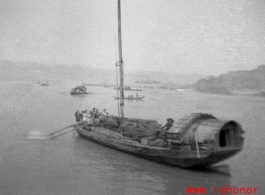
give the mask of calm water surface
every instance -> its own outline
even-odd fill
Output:
[[[160,164],[116,151],[86,140],[80,137],[74,131],[54,139],[33,139],[32,135],[48,134],[74,123],[74,111],[79,110],[90,109],[95,107],[102,111],[105,107],[112,115],[117,113],[117,103],[113,97],[117,93],[112,88],[94,87],[88,87],[93,94],[79,97],[70,96],[69,91],[76,84],[53,83],[48,87],[43,87],[33,82],[0,81],[1,90],[0,99],[0,194],[7,195],[72,195],[88,194],[105,195],[109,194],[118,195],[139,195],[143,194],[176,195],[186,194],[186,187],[206,187],[208,194],[213,194],[213,187],[221,188],[227,185],[233,187],[259,187],[257,194],[265,193],[264,181],[265,141],[265,97],[226,96],[203,94],[192,92],[179,92],[163,90],[147,90],[138,93],[146,98],[142,101],[125,102],[125,113],[129,117],[157,119],[161,124],[165,122],[166,118],[171,117],[177,120],[183,116],[193,112],[203,112],[210,113],[218,118],[233,119],[241,123],[246,132],[244,150],[236,156],[219,164],[218,167],[207,170],[187,170]]]

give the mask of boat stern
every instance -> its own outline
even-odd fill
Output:
[[[220,120],[209,114],[196,113],[189,116],[181,119],[180,122],[167,133],[168,140],[171,144],[171,149],[179,151],[186,150],[187,156],[183,156],[183,161],[192,161],[189,163],[184,163],[193,166],[206,166],[218,163],[231,157],[235,155],[243,149],[244,140],[243,136],[244,132],[240,124],[233,120]]]

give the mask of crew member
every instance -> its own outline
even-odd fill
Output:
[[[170,118],[169,119],[168,117],[167,122],[162,128],[162,129],[167,131],[173,126],[174,120]]]

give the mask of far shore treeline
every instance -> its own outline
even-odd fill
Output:
[[[154,85],[158,88],[165,89],[172,89],[181,88],[192,89],[200,92],[228,94],[234,92],[250,92],[263,93],[265,90],[265,65],[261,65],[252,70],[243,70],[230,72],[216,76],[211,76],[200,74],[183,74],[164,72],[154,72],[150,71],[136,72],[125,72],[125,85],[137,86],[142,87],[140,86]],[[92,68],[84,65],[73,64],[73,65],[66,64],[50,65],[33,62],[15,62],[4,60],[0,61],[0,80],[23,81],[38,81],[71,82],[76,82],[100,85],[108,85],[115,86],[116,82],[116,77],[115,66],[113,66],[113,70],[101,69]]]

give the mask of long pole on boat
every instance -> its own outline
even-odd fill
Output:
[[[120,116],[120,106],[119,91],[119,72],[117,64],[118,66],[119,64],[119,62],[117,62],[116,65],[116,80],[117,92],[117,96],[118,100],[117,98],[118,108],[118,116]],[[116,36],[115,38],[115,51],[116,61],[118,61],[117,57],[117,53],[116,42]]]
[[[118,0],[118,38],[119,54],[119,65],[120,81],[120,86],[119,84],[120,90],[120,110],[121,118],[125,117],[124,116],[124,91],[123,87],[124,83],[123,78],[123,67],[122,50],[122,46],[121,29],[121,7],[120,0]]]

